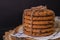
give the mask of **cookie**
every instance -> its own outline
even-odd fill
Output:
[[[33,21],[33,24],[49,24],[54,23],[54,21]]]
[[[24,34],[31,36],[31,32],[24,31]]]
[[[45,29],[53,27],[53,25],[45,25],[47,26],[43,25],[42,26],[40,25],[33,25],[33,28],[41,28],[39,29],[45,28]]]

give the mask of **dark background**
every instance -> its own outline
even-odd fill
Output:
[[[2,40],[1,37],[2,36],[4,35],[4,32],[14,28],[17,26],[22,24],[22,18],[23,10],[27,8],[30,8],[34,6],[45,5],[47,5],[48,8],[54,10],[56,14],[56,16],[60,16],[60,1],[58,0],[0,0],[0,40]]]

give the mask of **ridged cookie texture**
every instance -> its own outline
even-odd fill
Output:
[[[23,15],[23,23],[24,27],[23,30],[24,28],[24,32],[26,35],[33,36],[47,36],[52,35],[55,31],[54,24],[55,22],[54,17],[55,19],[55,15],[54,11],[53,11],[49,9],[45,6],[36,6],[38,7],[33,7],[29,9],[25,9]]]

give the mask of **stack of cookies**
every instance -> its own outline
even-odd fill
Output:
[[[33,7],[30,9],[26,9],[24,10],[23,19],[24,30],[24,34],[31,36],[48,36],[54,33],[55,31],[54,24],[55,20],[54,22],[55,14],[52,10],[46,8],[48,7],[44,6],[39,6],[37,7]]]

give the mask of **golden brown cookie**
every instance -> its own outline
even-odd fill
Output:
[[[32,20],[53,20],[54,18],[54,16],[42,17],[33,17],[33,18],[30,16],[24,16],[25,19]]]
[[[39,29],[44,28],[49,28],[54,26],[52,25],[45,25],[47,26],[43,25],[41,26],[39,25],[33,25],[33,28],[41,28]]]
[[[54,13],[52,12],[42,11],[42,12],[37,10],[37,11],[34,12],[33,16],[38,17],[45,17],[50,16],[54,16]]]
[[[31,36],[31,32],[24,31],[24,34],[29,35]]]
[[[31,9],[25,9],[24,11],[24,15],[31,15]]]
[[[33,17],[33,20],[53,20],[55,18],[52,16],[48,16],[50,17]],[[28,19],[30,18],[25,18]]]
[[[41,30],[42,33],[47,32],[54,31],[54,27],[50,27],[52,28],[42,29]]]
[[[40,29],[34,29],[31,31],[39,33],[40,31]]]
[[[54,21],[33,21],[33,24],[51,24],[52,23],[53,25]]]
[[[32,28],[29,28],[25,27],[25,29],[24,27],[25,31],[32,31]]]
[[[39,35],[41,36],[48,36],[53,34],[55,32],[53,31],[50,32],[42,34]]]
[[[43,33],[35,33],[37,32],[32,33],[31,37],[32,36],[37,36],[38,37],[47,36],[51,35],[55,32],[53,31],[46,33],[41,34]]]

